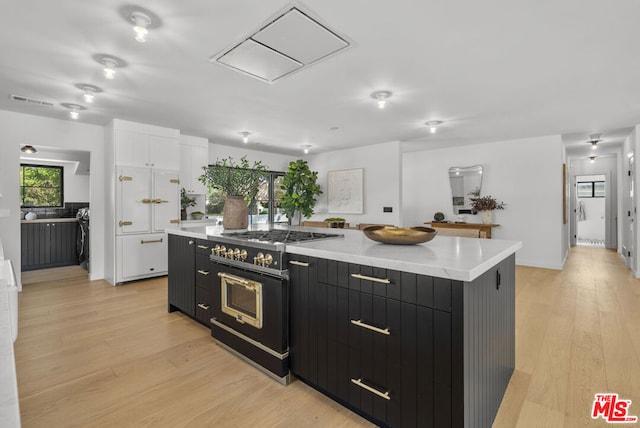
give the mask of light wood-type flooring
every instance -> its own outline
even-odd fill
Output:
[[[15,345],[21,411],[23,427],[310,427],[368,427],[373,425],[298,381],[285,388],[211,342],[209,330],[179,313],[167,313],[166,277],[114,287],[103,281],[87,281],[86,272],[74,267],[24,273],[20,303],[19,337]],[[573,427],[606,426],[602,420],[594,421],[589,416],[595,392],[616,392],[623,398],[633,400],[629,413],[640,416],[640,285],[615,252],[600,248],[574,247],[563,271],[517,267],[516,324],[516,367],[493,427]]]

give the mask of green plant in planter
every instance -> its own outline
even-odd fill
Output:
[[[219,189],[224,193],[226,197],[233,196],[243,196],[248,206],[253,202],[258,192],[260,184],[269,176],[268,168],[260,161],[254,161],[252,166],[244,155],[237,164],[232,157],[222,159],[218,159],[214,165],[207,167],[203,167],[204,173],[198,179],[204,184]]]
[[[313,209],[317,201],[315,197],[323,193],[317,183],[317,171],[311,171],[308,164],[305,160],[300,159],[295,161],[290,162],[288,169],[282,181],[282,187],[285,193],[279,206],[284,209],[290,223],[296,211],[306,218],[309,218],[314,213]]]

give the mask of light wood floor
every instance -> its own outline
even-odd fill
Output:
[[[23,427],[140,427],[368,427],[372,425],[298,381],[285,388],[212,343],[208,329],[178,313],[166,313],[166,278],[142,281],[115,288],[103,281],[90,282],[78,267],[24,273],[20,305],[19,337],[15,349]],[[580,427],[605,425],[602,420],[595,422],[589,416],[595,392],[617,392],[622,398],[634,400],[629,413],[640,416],[640,280],[634,279],[617,253],[600,248],[578,247],[572,249],[564,271],[517,267],[516,368],[493,427]]]

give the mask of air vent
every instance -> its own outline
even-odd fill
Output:
[[[210,62],[220,64],[242,73],[269,83],[273,83],[279,79],[298,71],[349,47],[350,43],[346,39],[298,8],[290,6],[281,13],[240,42],[210,58]]]
[[[11,94],[9,98],[15,101],[24,102],[30,104],[43,106],[48,107],[53,107],[54,105],[53,103],[28,97],[17,95]]]

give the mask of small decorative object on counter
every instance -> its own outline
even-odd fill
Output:
[[[330,228],[344,228],[346,219],[342,218],[336,217],[332,217],[330,218],[326,218],[324,221],[329,223]]]
[[[368,239],[387,244],[406,245],[423,243],[431,240],[436,236],[437,232],[435,229],[421,226],[408,228],[401,228],[376,225],[377,226],[370,226],[364,229],[363,232]]]
[[[440,213],[439,211],[434,214],[434,221],[438,222],[442,222],[445,218],[445,216],[441,211]]]
[[[32,211],[28,212],[27,212],[25,216],[25,219],[30,221],[33,220],[37,219],[37,214],[34,212],[30,212]]]
[[[482,223],[487,224],[493,224],[493,210],[502,210],[507,205],[503,202],[497,202],[497,200],[491,196],[487,195],[482,197],[470,198],[472,208],[474,212],[481,212]]]
[[[190,214],[193,219],[196,220],[200,220],[204,217],[204,213],[199,211],[195,211]]]
[[[182,188],[180,192],[181,198],[181,220],[187,220],[187,213],[186,209],[191,206],[195,206],[196,204],[196,199],[193,197],[189,197],[186,192],[185,188]]]

